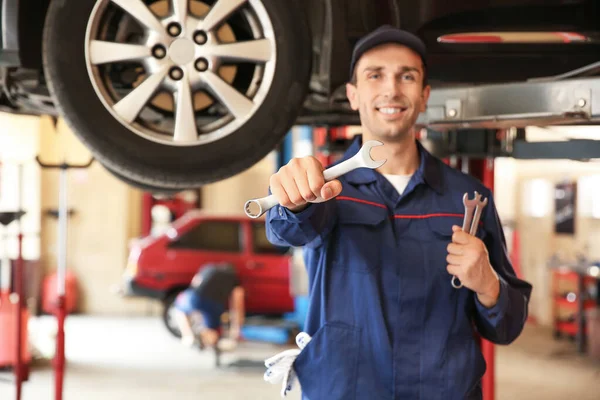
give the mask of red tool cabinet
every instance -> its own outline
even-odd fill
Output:
[[[0,295],[0,368],[13,368],[16,364],[16,360],[17,352],[15,351],[17,342],[16,337],[16,320],[18,304],[14,304],[10,301],[8,291],[2,291]],[[29,364],[31,360],[31,356],[27,344],[27,331],[26,326],[28,322],[29,314],[27,308],[22,308],[21,348],[22,360],[24,364]]]
[[[582,352],[584,351],[585,344],[585,340],[589,332],[585,322],[585,315],[587,310],[597,307],[596,300],[591,297],[589,287],[597,284],[597,278],[573,271],[567,268],[552,270],[552,308],[554,336],[558,338],[564,335],[568,336],[577,341]]]

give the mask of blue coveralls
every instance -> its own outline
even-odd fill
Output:
[[[480,382],[487,366],[474,336],[474,326],[481,336],[497,344],[508,344],[518,337],[526,321],[531,285],[517,278],[507,255],[504,235],[490,191],[476,179],[450,167],[431,155],[417,142],[421,163],[402,195],[377,171],[365,168],[355,170],[339,178],[343,186],[342,193],[333,200],[311,205],[296,215],[280,205],[268,211],[266,223],[268,239],[275,245],[303,246],[309,281],[309,307],[305,330],[313,338],[297,358],[294,364],[305,400],[399,399],[442,400],[482,399]],[[486,310],[468,288],[454,289],[451,284],[451,276],[446,270],[447,245],[451,242],[452,225],[462,226],[464,211],[462,197],[467,191],[472,199],[474,190],[488,198],[477,235],[486,244],[492,264],[500,278],[500,298],[494,307]],[[358,135],[340,162],[354,155],[362,144],[362,136]]]

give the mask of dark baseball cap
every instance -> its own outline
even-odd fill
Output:
[[[371,49],[382,44],[391,43],[395,43],[403,45],[411,49],[419,54],[425,66],[426,64],[426,47],[423,41],[418,37],[412,33],[394,27],[389,25],[383,25],[360,39],[356,44],[353,51],[350,67],[350,81],[356,65],[361,56],[366,52]]]

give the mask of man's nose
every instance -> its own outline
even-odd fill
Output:
[[[385,80],[384,88],[385,94],[391,98],[398,98],[402,97],[402,86],[398,80],[393,78],[390,78]]]

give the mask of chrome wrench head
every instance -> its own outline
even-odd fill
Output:
[[[479,205],[481,202],[481,194],[479,194],[476,190],[474,193],[474,198],[472,199],[468,199],[468,193],[465,193],[463,197],[463,203],[465,207],[465,209],[469,209],[474,210],[478,204]]]
[[[326,183],[357,168],[367,168],[376,169],[383,165],[388,160],[374,160],[370,153],[372,148],[383,145],[383,143],[375,140],[372,140],[365,142],[356,154],[350,158],[325,170],[323,173]]]
[[[465,207],[465,212],[462,229],[466,232],[469,233],[471,226],[474,213],[476,207],[481,197],[482,196],[475,191],[475,195],[473,199],[468,199],[468,193],[463,194],[463,203]]]
[[[371,149],[375,147],[382,146],[383,144],[382,142],[375,140],[371,140],[364,143],[361,148],[358,152],[354,157],[360,158],[360,166],[363,167],[375,169],[381,167],[388,160],[374,160],[370,153]]]
[[[271,205],[267,203],[273,198],[269,196],[261,199],[252,199],[247,201],[244,205],[244,211],[247,216],[254,219],[260,218],[263,214],[267,212],[269,208],[267,207],[271,206],[270,209],[277,204]]]

